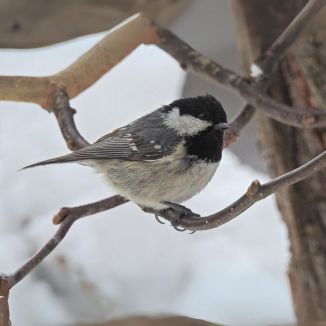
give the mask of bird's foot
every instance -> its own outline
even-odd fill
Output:
[[[178,213],[179,213],[180,217],[188,216],[199,217],[200,217],[200,215],[193,212],[192,211],[192,210],[180,204],[175,203],[167,201],[164,201],[163,204],[168,206]]]
[[[181,232],[186,231],[186,228],[180,228],[180,222],[183,217],[189,216],[196,217],[200,217],[200,215],[193,212],[188,208],[182,205],[174,203],[168,201],[164,201],[163,204],[169,206],[168,208],[164,210],[167,214],[169,218],[174,229]],[[193,233],[195,232],[190,232]]]

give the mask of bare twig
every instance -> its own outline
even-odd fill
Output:
[[[6,278],[10,289],[24,278],[37,266],[54,250],[63,239],[75,221],[83,217],[111,209],[126,202],[125,198],[118,196],[114,196],[91,204],[70,208],[64,207],[53,217],[54,223],[62,223],[50,240],[21,267],[11,275],[7,275]]]
[[[270,48],[259,58],[255,62],[251,67],[251,71],[252,77],[257,78],[261,77],[266,78],[272,74],[275,69],[277,65],[300,34],[306,27],[313,17],[315,17],[326,4],[326,0],[310,0],[282,33],[274,42]]]
[[[60,128],[63,137],[69,149],[73,151],[83,148],[89,145],[89,144],[85,139],[79,132],[76,127],[73,116],[75,114],[75,110],[70,107],[69,98],[67,93],[62,89],[60,89],[55,93],[53,102],[52,111],[56,118]],[[119,194],[101,201],[97,202],[97,209],[102,208],[100,209],[106,210],[128,202],[128,200],[123,198]],[[63,209],[54,217],[53,222],[55,224],[60,224],[63,218],[63,212],[67,212],[67,209]],[[88,212],[89,207],[85,205],[81,208],[85,210],[85,213]],[[76,212],[77,208],[73,211]],[[69,209],[67,213],[70,213]]]
[[[141,15],[135,15],[128,22],[124,22],[70,66],[56,75],[45,77],[28,77],[6,76],[0,77],[0,99],[19,101],[28,101],[40,104],[49,111],[52,104],[51,100],[56,92],[60,89],[65,89],[71,99],[87,88],[115,65],[140,44],[155,44],[161,48],[177,60],[183,68],[193,72],[202,77],[211,80],[214,84],[223,85],[239,94],[250,104],[269,115],[270,117],[286,124],[298,127],[308,127],[312,128],[326,126],[326,111],[314,109],[304,110],[294,109],[278,102],[265,95],[251,82],[200,54],[172,33]],[[123,44],[119,41],[124,38]]]
[[[0,76],[0,100],[31,102],[38,104],[50,112],[55,92],[61,89],[65,89],[71,99],[81,93],[122,60],[140,44],[154,44],[158,41],[154,29],[150,27],[150,23],[146,17],[142,15],[136,15],[131,17],[110,31],[107,36],[69,66],[60,72],[54,75],[43,77],[5,76]]]
[[[72,150],[77,150],[85,147],[89,145],[89,144],[81,135],[77,129],[74,121],[73,116],[75,114],[75,110],[70,107],[69,100],[67,93],[63,89],[59,89],[54,96],[54,102],[52,107],[52,111],[56,117],[62,134],[69,149]]]
[[[251,76],[256,83],[259,89],[264,90],[267,88],[270,76],[277,66],[288,50],[296,40],[302,31],[321,9],[326,4],[326,0],[310,0],[282,33],[274,42],[271,46],[251,67]],[[251,119],[256,111],[253,106],[246,104],[240,111],[236,117],[234,117],[231,123],[231,129],[225,134],[225,148],[238,139],[241,130]]]
[[[262,93],[260,89],[250,81],[245,79],[228,69],[211,60],[199,53],[171,32],[153,23],[156,28],[161,42],[157,45],[177,60],[185,70],[192,72],[201,77],[207,79],[216,84],[225,86],[239,94],[245,99],[247,103],[253,106],[266,114],[273,119],[292,126],[312,128],[326,126],[326,111],[312,108],[301,110],[292,108],[276,101]]]
[[[325,151],[304,165],[281,176],[261,186],[257,179],[250,185],[246,193],[236,201],[221,211],[209,216],[200,218],[188,217],[181,218],[180,226],[193,231],[206,230],[216,228],[235,218],[255,203],[278,191],[284,187],[291,185],[304,179],[326,167],[326,151]],[[85,205],[70,208],[64,207],[54,216],[53,220],[54,224],[61,224],[54,235],[41,249],[13,274],[5,276],[11,288],[25,277],[52,252],[63,239],[75,221],[81,218],[101,212],[118,206],[127,202],[127,200],[119,196],[114,196],[103,200]],[[171,220],[169,216],[161,212],[160,215],[164,218]],[[143,209],[149,213],[154,213],[153,209]]]
[[[70,215],[78,216],[78,218],[84,217],[90,215],[111,209],[121,205],[129,201],[128,200],[118,195],[116,195],[111,197],[101,200],[91,204],[88,204],[71,208],[67,207],[61,208],[58,213],[54,215],[53,220],[53,224],[60,224],[64,220]]]
[[[0,326],[10,326],[9,306],[8,304],[9,290],[10,289],[8,280],[6,276],[4,275],[0,275]]]
[[[113,208],[128,202],[128,200],[118,195],[116,195],[109,198],[87,205],[71,208],[63,207],[53,218],[53,224],[61,224],[57,231],[51,239],[21,267],[17,271],[10,275],[7,275],[0,279],[4,281],[9,285],[8,290],[24,278],[39,264],[52,252],[63,239],[71,227],[74,222],[80,218]],[[66,142],[69,149],[77,150],[90,144],[81,136],[76,127],[73,119],[74,111],[70,106],[67,93],[62,89],[58,89],[54,94],[52,110],[56,117],[64,139]],[[0,316],[2,311],[6,312],[0,304]],[[0,303],[4,305],[5,296],[3,299]],[[1,300],[1,291],[0,293],[0,298]]]
[[[224,136],[224,147],[228,147],[238,139],[240,135],[239,134],[243,127],[245,127],[249,122],[253,116],[255,112],[255,108],[253,106],[249,105],[245,105],[234,118],[230,121],[231,129],[227,130]]]
[[[308,177],[326,167],[326,150],[316,157],[302,166],[276,178],[269,182],[262,185],[261,186],[258,180],[253,181],[246,193],[233,203],[219,212],[206,217],[186,217],[182,218],[179,226],[192,231],[206,230],[216,228],[228,222],[241,214],[255,203],[263,199],[287,186],[294,184]],[[163,211],[161,211],[160,216],[172,222],[171,216]],[[150,209],[146,209],[145,212],[153,213],[154,211]]]

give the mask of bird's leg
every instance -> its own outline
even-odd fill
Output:
[[[178,231],[184,231],[187,229],[181,228],[179,226],[181,218],[188,216],[192,216],[199,217],[200,215],[193,212],[188,208],[182,205],[174,203],[168,201],[164,201],[163,204],[169,206],[169,208],[165,209],[171,219],[171,225]]]
[[[169,207],[163,210],[165,215],[168,217],[171,223],[171,226],[176,230],[182,232],[186,230],[185,228],[180,228],[179,226],[182,215],[177,211],[173,208],[171,207]]]
[[[175,203],[167,201],[164,201],[163,204],[168,206],[173,209],[180,214],[180,217],[189,216],[200,217],[200,215],[193,212],[192,211],[192,210],[180,204]]]
[[[144,206],[140,206],[142,210],[148,213],[154,213],[155,219],[161,224],[166,224],[159,219],[160,213],[163,214],[160,216],[165,216],[171,221],[171,225],[178,231],[183,231],[187,230],[179,227],[181,218],[189,216],[193,216],[198,217],[201,215],[196,214],[186,207],[179,204],[174,203],[166,201],[165,201],[161,203],[169,207],[159,210],[155,210],[149,207]],[[190,233],[194,233],[196,231],[194,231]]]

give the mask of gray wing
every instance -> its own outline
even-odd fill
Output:
[[[171,154],[181,139],[174,130],[166,128],[163,124],[162,112],[158,110],[147,115],[124,127],[120,128],[109,134],[102,137],[90,146],[81,150],[72,153],[77,160],[102,159],[119,159],[135,161],[142,160],[155,160],[167,155]]]
[[[159,109],[143,117],[124,127],[118,129],[102,137],[93,144],[87,147],[64,156],[36,163],[25,167],[26,168],[49,164],[82,161],[89,160],[112,159],[119,159],[132,161],[153,160],[159,159],[172,153],[177,145],[180,143],[181,139],[174,130],[166,128],[163,124],[162,111]]]

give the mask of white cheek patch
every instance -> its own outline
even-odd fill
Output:
[[[190,115],[180,115],[179,108],[175,107],[168,113],[164,119],[164,124],[168,127],[173,129],[180,135],[185,136],[187,135],[192,136],[209,127],[212,126],[212,122],[205,121],[194,117]]]

